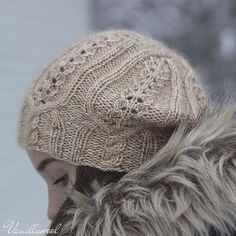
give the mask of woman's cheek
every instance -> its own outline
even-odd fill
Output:
[[[66,195],[64,191],[61,189],[57,187],[52,186],[48,186],[48,217],[50,220],[54,220],[53,219],[66,199]]]

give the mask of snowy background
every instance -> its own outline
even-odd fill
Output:
[[[0,0],[0,79],[1,83],[0,90],[0,105],[1,117],[0,128],[1,132],[0,137],[0,179],[1,183],[0,202],[0,236],[10,235],[3,229],[2,224],[8,220],[19,222],[19,229],[25,229],[35,223],[40,223],[40,229],[46,229],[49,224],[47,217],[47,188],[43,180],[35,171],[25,152],[16,145],[16,126],[19,112],[24,93],[33,78],[38,75],[43,66],[57,53],[65,47],[94,31],[111,28],[123,28],[135,30],[163,41],[172,48],[176,49],[186,57],[201,76],[209,92],[218,99],[232,91],[236,88],[236,68],[235,64],[236,58],[236,0],[225,1],[219,0],[125,0],[50,0]]]

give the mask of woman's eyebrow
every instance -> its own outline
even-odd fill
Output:
[[[37,168],[38,171],[43,171],[45,169],[46,165],[52,162],[57,161],[59,161],[57,159],[53,158],[46,158],[48,159],[43,159],[45,160],[41,161]]]

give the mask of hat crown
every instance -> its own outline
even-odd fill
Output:
[[[206,100],[205,94],[193,70],[185,60],[162,43],[135,32],[123,30],[111,30],[95,33],[67,48],[50,61],[38,77],[34,79],[30,88],[28,89],[20,115],[18,138],[19,144],[26,148],[47,152],[55,158],[66,160],[77,165],[89,165],[105,170],[127,171],[138,167],[146,160],[152,157],[167,141],[170,135],[167,131],[170,127],[174,127],[183,119],[191,123],[196,121],[204,108]]]

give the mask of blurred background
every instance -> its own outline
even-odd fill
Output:
[[[65,47],[95,31],[110,29],[127,29],[134,30],[165,42],[168,46],[180,52],[190,63],[198,73],[209,94],[213,99],[218,100],[233,92],[236,87],[236,69],[235,65],[236,57],[236,0],[230,0],[225,1],[219,0],[135,0],[53,0],[49,1],[45,0],[36,1],[30,0],[0,0],[0,79],[1,83],[0,90],[1,119],[0,126],[1,133],[0,140],[0,156],[1,160],[0,171],[1,182],[0,207],[0,235],[8,235],[2,224],[9,219],[20,223],[19,228],[25,228],[39,222],[41,229],[46,229],[49,223],[46,215],[47,211],[47,190],[42,178],[37,175],[24,150],[20,149],[16,142],[16,126],[21,103],[26,89],[29,85],[32,79],[38,75],[45,64],[56,54]]]
[[[236,60],[236,0],[230,0],[225,1],[217,0],[200,0],[196,1],[192,0],[122,0],[118,1],[114,0],[94,0],[92,5],[93,9],[93,25],[95,29],[105,29],[108,27],[116,28],[121,27],[132,29],[142,32],[155,38],[162,40],[170,47],[175,49],[184,55],[203,78],[206,85],[213,98],[218,100],[223,96],[233,91],[236,86],[236,68],[235,64]]]

